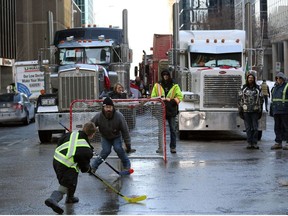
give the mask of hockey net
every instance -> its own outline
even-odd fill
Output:
[[[163,158],[165,162],[167,161],[166,154],[166,132],[165,109],[165,105],[161,99],[156,98],[154,99],[113,99],[114,106],[116,110],[122,113],[126,120],[128,126],[131,139],[132,148],[136,149],[135,153],[129,155],[129,158]],[[74,100],[70,105],[70,131],[81,130],[84,124],[92,119],[96,113],[102,111],[102,104],[103,100],[82,100]],[[97,132],[95,136],[92,140],[92,144],[96,149],[101,147],[100,140],[100,133]],[[160,152],[156,154],[156,152],[159,147]],[[98,152],[100,152],[100,148]]]

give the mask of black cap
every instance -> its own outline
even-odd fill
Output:
[[[170,72],[169,71],[165,69],[165,71],[164,69],[161,73],[162,78],[165,74],[166,75],[170,76]]]
[[[110,97],[106,97],[103,102],[103,106],[109,105],[114,106],[112,99]]]

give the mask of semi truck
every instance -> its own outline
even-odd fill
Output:
[[[237,103],[237,95],[242,86],[245,82],[247,57],[250,50],[246,48],[246,35],[244,30],[180,30],[176,20],[173,27],[173,49],[169,51],[169,64],[173,71],[173,77],[180,86],[183,93],[183,100],[179,105],[178,123],[179,129],[179,139],[186,139],[190,131],[220,131],[245,131],[244,121],[239,117]],[[260,130],[258,134],[258,139],[261,139],[262,131],[266,129],[266,113],[263,113],[262,117],[259,121]]]
[[[37,102],[36,123],[36,128],[41,142],[50,142],[53,133],[63,133],[65,130],[62,125],[69,127],[70,105],[73,100],[82,99],[99,99],[100,94],[104,91],[109,91],[114,83],[119,82],[129,91],[129,85],[130,77],[129,73],[132,60],[132,51],[129,47],[128,38],[128,30],[127,19],[128,13],[125,8],[122,13],[123,19],[123,28],[105,28],[93,26],[74,28],[56,31],[55,33],[53,46],[48,49],[40,49],[39,54],[40,67],[44,72],[44,82],[45,90],[39,97]],[[81,115],[87,115],[92,113],[80,112],[76,115],[80,115],[77,119],[81,119]],[[49,62],[44,65],[43,62]]]

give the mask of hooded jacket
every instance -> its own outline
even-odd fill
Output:
[[[162,80],[155,84],[152,90],[151,97],[155,97],[168,98],[171,100],[169,101],[165,100],[164,102],[166,107],[166,117],[175,117],[178,113],[178,106],[181,101],[182,101],[183,97],[183,95],[180,88],[178,84],[174,83],[168,71],[164,70],[161,74]],[[169,76],[168,80],[164,80],[164,74],[166,74]]]
[[[246,84],[244,84],[239,92],[238,97],[238,106],[239,112],[255,112],[262,113],[263,107],[262,109],[263,103],[263,96],[260,88],[259,85],[256,84],[255,77],[253,74],[249,74],[246,78]],[[249,76],[253,76],[254,78],[254,83],[251,85],[249,84],[248,79]]]

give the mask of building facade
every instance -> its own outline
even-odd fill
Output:
[[[1,0],[0,3],[0,93],[6,92],[6,87],[13,81],[9,78],[12,77],[12,67],[15,61],[16,57],[16,4],[16,0]]]
[[[179,0],[180,22],[180,30],[206,30],[227,29],[235,29],[234,10],[234,0]]]
[[[44,0],[1,0],[0,3],[0,80],[0,92],[6,92],[6,86],[14,82],[13,72],[14,68],[13,66],[16,61],[29,61],[38,59],[38,51],[42,48],[48,48],[53,42],[53,36],[55,31],[58,30],[68,28],[72,26],[72,21],[76,26],[81,26],[80,17],[80,10],[73,0],[48,0],[50,1]],[[49,29],[48,12],[52,23]],[[79,12],[73,15],[73,11]]]
[[[76,5],[77,4],[81,11],[81,23],[82,25],[86,25],[90,24],[91,25],[95,24],[95,21],[93,11],[93,0],[75,0]]]
[[[273,78],[278,71],[284,72],[288,76],[288,0],[267,0],[268,16],[268,37],[272,45],[272,51],[273,73]]]

